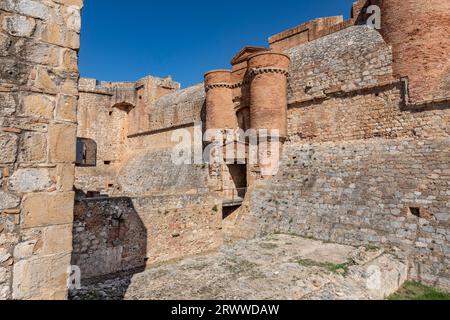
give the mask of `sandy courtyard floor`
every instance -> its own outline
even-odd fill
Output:
[[[389,252],[376,248],[345,246],[307,239],[296,236],[279,234],[248,241],[242,241],[222,247],[218,252],[189,258],[180,261],[153,267],[132,276],[123,276],[86,285],[80,290],[72,292],[72,299],[124,299],[169,300],[202,299],[224,300],[311,299],[381,299],[397,290],[407,278],[407,265],[395,250]]]

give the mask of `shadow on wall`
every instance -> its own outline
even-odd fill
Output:
[[[146,263],[147,245],[147,231],[130,198],[126,197],[111,198],[104,197],[100,198],[80,198],[76,200],[74,214],[73,242],[72,265],[80,268],[82,286],[88,286],[93,283],[116,278],[120,275],[120,285],[114,285],[110,288],[115,299],[119,300],[123,298],[134,274],[144,271]],[[84,295],[82,299],[102,299],[102,297],[88,296],[90,292],[76,291],[71,291],[71,299],[80,294]]]

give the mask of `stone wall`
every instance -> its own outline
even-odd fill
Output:
[[[393,79],[392,74],[392,57],[391,48],[385,42],[379,32],[364,26],[353,26],[343,30],[291,49],[285,52],[291,57],[291,62],[288,93],[288,100],[290,104],[301,101],[324,97],[328,94],[343,91],[349,91],[379,84]]]
[[[173,81],[170,77],[162,78],[149,76],[140,80],[136,84],[136,103],[134,108],[129,113],[129,123],[132,124],[129,129],[128,135],[132,135],[141,133],[147,131],[150,125],[149,118],[153,111],[156,102],[162,97],[174,91],[179,91],[180,87],[179,83]]]
[[[222,243],[221,229],[222,213],[220,202],[208,193],[208,166],[190,164],[176,165],[172,159],[173,147],[180,142],[172,138],[175,129],[185,129],[193,136],[195,124],[201,123],[205,94],[203,84],[172,92],[176,86],[171,80],[147,77],[132,85],[135,95],[121,93],[121,98],[117,98],[117,89],[129,87],[125,84],[103,82],[99,84],[93,79],[82,79],[80,86],[79,120],[78,136],[95,140],[97,144],[97,165],[93,167],[77,167],[75,186],[80,192],[75,205],[74,240],[72,263],[80,267],[84,279],[107,275],[130,269],[141,269],[147,264],[170,260],[215,249]],[[106,196],[102,198],[90,198],[89,191]]]
[[[127,151],[128,115],[127,111],[120,108],[115,107],[117,101],[123,102],[127,100],[125,97],[117,97],[115,89],[119,85],[113,86],[109,83],[104,83],[98,84],[95,79],[81,79],[80,84],[80,95],[77,118],[78,120],[78,127],[77,136],[80,138],[86,138],[94,140],[97,145],[97,161],[95,167],[76,167],[76,175],[75,188],[85,193],[90,192],[99,192],[103,194],[111,194],[117,191],[118,186],[115,182],[115,178],[119,167],[125,156]],[[127,85],[122,84],[126,89]]]
[[[349,142],[294,144],[286,147],[282,167],[277,177],[266,186],[259,189],[252,194],[251,211],[260,223],[262,232],[287,232],[329,241],[353,245],[371,244],[377,246],[395,246],[405,249],[410,255],[411,276],[432,284],[448,288],[450,275],[449,265],[450,241],[449,215],[450,197],[448,183],[450,176],[448,161],[450,154],[450,139],[421,140],[412,138],[387,140],[374,138]],[[419,208],[419,217],[414,215],[410,208]]]
[[[79,200],[75,202],[72,264],[80,267],[82,278],[86,279],[132,269],[143,268],[146,262],[147,244],[147,231],[133,205],[130,198],[105,198],[103,199],[85,199]]]
[[[372,138],[377,137],[394,138],[398,137],[435,138],[447,138],[450,133],[448,105],[444,104],[437,104],[419,109],[407,107],[404,100],[405,90],[404,82],[393,82],[382,86],[333,95],[329,95],[326,99],[306,102],[291,105],[288,112],[290,142],[338,142]]]
[[[0,160],[0,258],[0,299],[64,299],[67,294],[67,274],[70,263],[74,196],[73,191],[76,130],[76,117],[78,94],[78,77],[77,56],[79,44],[81,0],[50,0],[42,1],[20,0],[2,0],[0,4]]]
[[[200,84],[167,95],[161,98],[156,102],[149,115],[149,126],[148,131],[169,130],[167,129],[185,126],[191,126],[195,123],[202,121],[202,110],[204,107],[205,98],[204,85]]]
[[[173,163],[171,149],[165,150],[146,150],[144,149],[137,152],[132,155],[119,172],[118,181],[122,191],[125,194],[134,196],[159,193],[164,194],[184,193],[190,190],[194,190],[207,187],[208,169],[207,165],[184,164],[178,165]]]
[[[73,264],[80,266],[84,279],[111,274],[115,272],[133,269],[141,269],[147,264],[151,264],[167,261],[216,249],[222,242],[221,230],[222,214],[220,203],[217,199],[204,195],[184,195],[125,198],[84,199],[76,202],[75,208]]]
[[[450,147],[450,105],[445,102],[428,104],[420,107],[409,105],[406,83],[392,78],[392,59],[389,48],[378,33],[364,27],[352,27],[290,50],[292,60],[290,84],[290,103],[288,113],[289,132],[279,173],[270,181],[257,185],[249,197],[247,215],[244,210],[235,222],[237,233],[259,235],[274,232],[292,233],[323,240],[353,245],[397,246],[409,254],[411,278],[449,289],[450,217],[449,165]],[[313,69],[305,72],[305,67],[314,62],[310,58],[322,63]],[[305,85],[311,80],[310,92],[305,92]]]

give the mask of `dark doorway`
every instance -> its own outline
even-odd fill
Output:
[[[244,164],[227,164],[231,178],[239,196],[242,196],[242,192],[245,196],[245,192],[247,187],[247,166]]]

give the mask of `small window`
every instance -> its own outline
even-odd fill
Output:
[[[96,165],[97,149],[97,145],[95,141],[91,139],[81,138],[77,138],[76,159],[76,165],[82,167],[95,167]]]

